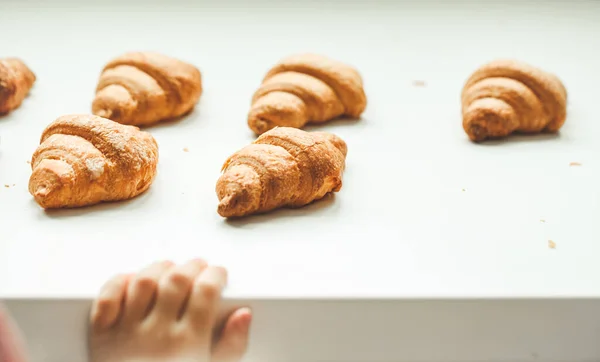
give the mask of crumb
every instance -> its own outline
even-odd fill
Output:
[[[15,187],[16,185],[17,184],[13,184],[12,187]]]
[[[415,80],[417,81],[413,81],[413,86],[418,87],[424,87],[426,85],[425,81],[419,80]]]
[[[569,166],[581,166],[582,164],[578,162],[570,162]]]
[[[467,190],[464,188],[462,188],[462,192],[465,192]]]
[[[4,185],[5,188],[9,188],[11,186],[7,184]]]
[[[556,243],[554,241],[550,240],[548,240],[548,247],[551,249],[556,249]]]
[[[31,164],[31,160],[27,160],[26,162],[27,164]]]
[[[544,223],[547,221],[544,219],[540,219],[540,223]]]
[[[186,147],[184,147],[183,150],[185,152],[189,152],[189,149]]]

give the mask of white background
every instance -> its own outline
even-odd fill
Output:
[[[31,2],[0,1],[0,56],[20,56],[39,77],[23,107],[0,120],[0,297],[45,298],[93,297],[102,283],[114,273],[133,271],[157,259],[186,260],[200,255],[229,268],[230,282],[226,297],[239,299],[354,298],[378,299],[443,298],[599,297],[600,293],[600,230],[597,225],[600,217],[600,124],[598,112],[600,2],[513,1],[449,2],[408,2],[176,1]],[[149,192],[129,202],[68,211],[43,212],[27,192],[31,156],[46,125],[63,114],[90,112],[95,86],[103,65],[116,55],[133,50],[154,50],[191,62],[202,70],[204,93],[194,113],[179,122],[148,128],[160,145],[159,173]],[[349,150],[343,188],[335,197],[299,210],[288,210],[228,223],[216,213],[217,199],[214,189],[222,162],[233,152],[254,140],[245,123],[251,97],[268,69],[283,56],[304,51],[320,53],[353,64],[363,75],[369,105],[360,121],[336,121],[317,128],[334,132],[346,140]],[[559,75],[568,90],[568,120],[558,136],[517,137],[478,145],[469,142],[461,127],[460,92],[464,81],[479,65],[499,57],[520,59]],[[414,86],[413,81],[425,81],[425,87]],[[556,249],[548,248],[548,240],[556,242]]]
[[[600,295],[599,242],[600,192],[598,97],[598,3],[583,2],[574,7],[548,1],[538,6],[485,2],[475,6],[426,2],[340,3],[274,3],[165,3],[85,5],[73,2],[42,5],[26,2],[0,4],[0,34],[11,34],[3,43],[1,54],[20,56],[39,77],[24,106],[0,121],[0,183],[12,186],[0,188],[1,241],[0,248],[0,294],[19,296],[92,296],[105,279],[118,272],[133,270],[162,257],[182,261],[199,255],[229,267],[232,276],[228,296],[303,297],[505,296]],[[72,211],[45,213],[34,203],[27,189],[31,156],[46,125],[62,114],[89,112],[101,67],[111,58],[129,50],[156,50],[191,62],[201,68],[205,89],[195,112],[178,123],[149,128],[160,145],[159,175],[148,193],[132,201]],[[343,188],[334,198],[297,211],[283,211],[228,224],[216,212],[217,200],[214,188],[222,164],[229,155],[254,139],[245,122],[251,96],[269,67],[285,55],[306,51],[322,53],[355,65],[364,76],[369,105],[360,122],[334,122],[318,128],[335,132],[347,141],[349,150]],[[559,137],[514,138],[506,142],[480,145],[469,143],[461,127],[459,94],[464,81],[479,65],[497,57],[515,57],[558,74],[569,91],[568,119]],[[426,81],[426,87],[414,87],[414,80]],[[555,251],[548,248],[549,238],[557,244]],[[569,162],[582,162],[582,167],[569,167]]]

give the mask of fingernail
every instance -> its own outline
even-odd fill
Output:
[[[251,323],[253,317],[252,310],[248,307],[243,307],[238,310],[237,313],[239,316],[240,320],[239,324],[239,328],[244,329],[244,330],[248,329]]]
[[[161,263],[164,263],[162,264],[168,267],[171,267],[175,265],[175,263],[173,261],[169,260],[165,260]]]
[[[238,313],[243,314],[248,314],[252,315],[252,309],[249,307],[243,307],[238,309]]]

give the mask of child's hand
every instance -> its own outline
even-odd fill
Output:
[[[246,350],[251,316],[250,310],[243,308],[236,311],[227,319],[220,338],[216,341],[212,339],[220,304],[222,291],[227,282],[227,273],[224,268],[208,265],[204,260],[196,259],[185,264],[175,265],[170,262],[161,262],[153,264],[134,275],[121,275],[110,280],[103,288],[94,304],[91,314],[90,356],[92,362],[156,361],[199,362],[237,362],[242,358]]]

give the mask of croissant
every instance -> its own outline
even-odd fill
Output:
[[[514,132],[524,133],[557,132],[562,126],[566,119],[567,92],[563,84],[555,75],[519,61],[501,59],[485,64],[473,73],[464,85],[462,93],[462,105],[463,127],[468,136],[472,141],[479,142],[489,138],[499,138],[507,136]]]
[[[252,100],[252,105],[248,115],[248,126],[257,134],[261,134],[277,126],[283,126],[301,128],[308,123],[322,123],[344,115],[354,118],[358,118],[366,108],[367,101],[363,86],[363,80],[357,70],[346,64],[315,54],[300,54],[284,58],[270,70],[264,78],[262,84],[254,94]]]
[[[96,95],[92,105],[93,114],[124,124],[143,126],[153,124],[160,121],[172,119],[183,115],[192,110],[199,99],[202,92],[201,72],[192,65],[179,60],[161,54],[150,52],[132,52],[123,55],[109,62],[103,69],[96,91]]]
[[[342,184],[342,173],[344,168],[347,146],[341,138],[327,132],[307,132],[289,127],[277,127],[261,135],[251,144],[234,153],[225,163],[222,168],[222,174],[217,182],[216,191],[219,200],[218,213],[224,217],[238,217],[265,212],[282,207],[300,207],[322,198],[328,193],[340,191]]]
[[[158,146],[155,140],[149,133],[141,131],[136,127],[123,125],[97,116],[76,114],[59,117],[44,130],[39,146],[32,156],[31,166],[33,171],[29,181],[29,190],[37,203],[45,209],[78,207],[95,204],[106,201],[113,201],[129,199],[141,194],[149,188],[156,174],[158,158]]]
[[[29,92],[33,85],[36,79],[35,74],[19,59],[13,58],[0,59],[0,115],[6,114],[20,106],[22,102]]]

